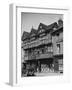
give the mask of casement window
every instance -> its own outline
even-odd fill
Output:
[[[49,52],[48,51],[48,46],[45,46],[45,53]]]
[[[29,42],[30,41],[27,39],[22,42],[25,44]]]
[[[38,56],[40,53],[38,50],[37,52]]]
[[[59,37],[59,33],[57,33],[58,38]]]
[[[42,53],[43,55],[45,51],[43,47],[42,49]]]
[[[41,37],[45,35],[45,33],[41,33],[40,36]]]
[[[38,33],[41,33],[45,31],[42,27],[41,25],[40,28],[40,29]]]
[[[28,52],[29,54],[28,50],[24,52],[24,56],[28,56]]]
[[[42,29],[42,26],[40,26],[40,29]]]
[[[60,63],[58,64],[63,64],[63,60],[61,59],[60,58],[58,62]]]
[[[35,34],[31,34],[31,37],[35,36]]]
[[[53,52],[53,50],[52,46],[49,46],[48,48],[48,52]]]
[[[57,54],[61,53],[60,52],[60,44],[57,44]]]
[[[33,37],[29,40],[31,41],[35,40],[35,37]]]
[[[59,37],[59,41],[63,41],[63,33],[60,33]]]
[[[54,31],[58,29],[54,27],[53,29]]]

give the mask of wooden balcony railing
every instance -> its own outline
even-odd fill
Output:
[[[39,46],[39,45],[51,43],[53,41],[50,39],[43,39],[41,40],[42,39],[34,41],[33,41],[29,43],[23,44],[22,45],[24,49],[35,47]]]
[[[36,59],[40,59],[51,58],[53,56],[53,52],[49,52],[45,54],[41,54],[36,57]]]
[[[53,52],[47,52],[49,53],[41,54],[33,55],[29,54],[28,56],[24,56],[24,60],[33,60],[40,59],[51,58],[53,56]]]

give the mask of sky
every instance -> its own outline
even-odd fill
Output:
[[[42,23],[46,25],[49,25],[53,23],[58,21],[59,19],[63,19],[63,15],[59,14],[50,14],[46,13],[48,14],[41,13],[43,14],[37,13],[26,13],[22,12],[21,15],[21,28],[22,30],[21,30],[23,34],[23,31],[25,31],[30,32],[32,27],[35,29],[37,29],[39,24]]]

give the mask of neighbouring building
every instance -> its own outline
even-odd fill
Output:
[[[22,39],[22,49],[24,52],[24,53],[23,57],[24,61],[22,59],[22,67],[24,64],[23,70],[29,69],[31,67],[33,68],[35,72],[47,72],[51,71],[53,72],[57,72],[61,70],[62,73],[63,67],[63,21],[61,20],[57,21],[59,22],[55,22],[49,25],[46,25],[42,23],[40,23],[37,30],[32,27],[31,31],[30,33],[25,31],[23,32]]]
[[[53,30],[52,35],[53,48],[53,52],[54,62],[54,67],[55,71],[58,71],[63,72],[63,22],[64,21],[60,20],[58,22],[58,28]]]

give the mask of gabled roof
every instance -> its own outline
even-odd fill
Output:
[[[47,29],[47,25],[46,25],[42,23],[40,23],[38,28],[39,30],[41,25],[43,29]]]
[[[32,37],[37,35],[39,31],[40,33],[40,34],[44,32],[51,32],[49,31],[54,32],[56,30],[57,30],[63,27],[63,22],[64,21],[60,20],[59,19],[58,24],[55,22],[49,25],[46,25],[42,23],[39,24],[38,29],[39,30],[37,30],[32,27],[31,32],[30,33],[25,31],[23,33],[22,37],[22,41],[24,41],[24,40]],[[41,33],[40,31],[41,29]],[[54,29],[55,29],[55,30],[54,31]]]
[[[42,23],[40,23],[38,28],[38,33],[41,30],[41,28],[44,29],[44,31],[50,31],[50,30],[53,30],[53,28],[58,28],[58,24],[55,22],[49,25],[46,25]],[[40,28],[40,27],[42,27]]]
[[[23,41],[28,38],[29,38],[30,33],[29,33],[25,31],[24,30],[22,37],[22,41]]]
[[[47,26],[47,30],[53,29],[54,28],[58,28],[58,26],[56,22],[53,23]]]
[[[47,29],[47,25],[46,25],[42,23],[40,23],[38,27],[37,33],[40,33],[45,32]],[[41,31],[42,32],[40,32],[40,31]]]
[[[37,34],[37,30],[33,28],[32,28],[30,33],[30,37],[38,35]]]

